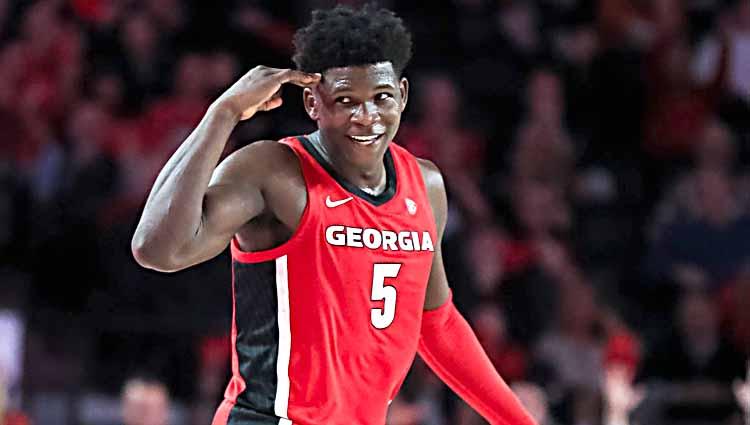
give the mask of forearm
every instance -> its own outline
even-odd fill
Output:
[[[468,324],[455,308],[450,298],[447,303],[437,309],[424,312],[422,331],[419,344],[419,354],[436,374],[463,399],[493,425],[534,425],[534,421],[497,372],[480,345],[476,337]]]
[[[204,199],[212,174],[218,163],[227,141],[237,122],[237,117],[229,111],[217,105],[212,105],[199,124],[171,157],[160,172],[151,190],[132,242],[133,250],[140,262],[170,263],[171,256],[194,236],[200,226]]]

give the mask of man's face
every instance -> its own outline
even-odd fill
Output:
[[[169,417],[169,402],[167,392],[162,386],[143,383],[131,383],[125,388],[122,398],[123,420],[126,425],[167,425]]]
[[[324,71],[322,81],[314,89],[305,89],[305,106],[311,118],[316,121],[322,137],[331,154],[355,164],[371,164],[373,158],[381,157],[398,130],[401,115],[406,105],[408,90],[408,81],[404,78],[399,79],[389,61],[376,64],[335,68]]]

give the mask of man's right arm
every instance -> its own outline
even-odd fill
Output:
[[[240,187],[230,178],[209,189],[209,184],[226,142],[236,123],[236,118],[228,111],[214,105],[208,111],[198,126],[172,156],[158,175],[147,201],[142,216],[132,240],[131,248],[136,261],[144,267],[166,272],[177,271],[218,254],[224,248],[219,246],[228,242],[227,233],[254,217],[263,207],[263,201],[256,182],[247,182],[244,186],[248,194],[244,196],[249,202],[240,202],[239,195]],[[217,174],[221,168],[230,168],[239,152],[228,159],[216,170]]]
[[[180,270],[218,255],[227,245],[236,231],[245,223],[263,211],[262,185],[265,174],[263,167],[264,161],[256,161],[248,168],[250,158],[263,156],[262,147],[249,147],[235,153],[216,168],[225,144],[238,121],[249,118],[259,111],[274,109],[282,104],[279,92],[281,85],[288,82],[305,87],[316,85],[321,76],[290,70],[256,67],[245,75],[215,101],[199,124],[172,156],[159,174],[149,196],[131,244],[134,257],[144,267],[167,272]]]

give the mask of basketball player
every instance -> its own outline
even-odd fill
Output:
[[[314,12],[311,23],[295,35],[297,70],[255,67],[213,102],[203,119],[166,164],[154,184],[132,242],[133,255],[142,266],[165,272],[177,271],[212,258],[231,244],[233,275],[232,377],[212,425],[287,424],[317,425],[348,424],[384,424],[389,402],[394,398],[417,352],[452,389],[493,424],[526,425],[534,423],[488,360],[467,323],[454,308],[439,248],[446,219],[446,197],[443,179],[434,164],[416,158],[393,142],[407,100],[409,83],[401,75],[411,55],[411,37],[400,19],[388,11],[369,6],[359,10],[338,7]],[[309,135],[252,143],[216,166],[234,125],[259,113],[281,106],[280,87],[288,83],[303,87],[304,107],[319,130]]]

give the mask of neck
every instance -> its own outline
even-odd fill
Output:
[[[386,175],[383,155],[374,156],[369,163],[361,164],[354,164],[346,159],[342,154],[322,138],[319,131],[317,131],[308,136],[313,145],[340,176],[350,183],[358,187],[364,191],[373,195],[377,195],[383,192],[386,186]]]

